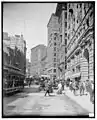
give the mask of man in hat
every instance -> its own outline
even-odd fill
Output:
[[[48,80],[45,85],[45,89],[46,93],[45,91],[45,97],[47,94],[47,92],[50,97],[50,82]]]

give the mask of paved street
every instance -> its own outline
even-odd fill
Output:
[[[50,95],[52,96],[48,96],[44,97],[44,92],[33,93],[31,92],[21,92],[23,93],[19,93],[13,96],[7,97],[4,98],[4,114],[7,115],[83,115],[88,114],[88,111],[83,108],[78,104],[74,101],[70,99],[67,95],[63,94],[61,95],[57,95],[55,92]]]

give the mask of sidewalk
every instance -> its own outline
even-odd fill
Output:
[[[76,97],[73,93],[73,90],[72,92],[67,88],[66,87],[64,91],[63,91],[65,95],[66,95],[70,98],[75,101],[81,106],[85,109],[89,111],[91,113],[95,112],[94,111],[94,103],[93,105],[90,101],[90,97],[89,94],[87,95],[80,96],[79,93]]]

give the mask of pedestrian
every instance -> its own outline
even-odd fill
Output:
[[[81,82],[80,83],[80,96],[83,95],[84,95],[85,87],[85,82],[83,81]]]
[[[88,94],[89,92],[90,98],[91,103],[92,101],[93,95],[92,84],[90,80],[87,80],[86,83],[86,87]]]
[[[73,82],[71,80],[70,83],[69,88],[71,91],[72,93],[73,87]]]
[[[64,90],[64,79],[61,84],[62,84],[62,90]]]
[[[58,89],[57,93],[60,94],[62,94],[62,87],[61,80],[58,85]]]
[[[76,94],[76,82],[74,81],[72,85],[73,87],[73,92],[75,96]]]
[[[45,89],[46,93],[45,91],[45,97],[47,94],[47,92],[50,97],[50,84],[48,80],[47,83],[45,85]]]

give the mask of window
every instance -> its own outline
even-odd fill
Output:
[[[65,48],[65,53],[67,53],[67,48]]]
[[[67,65],[65,65],[65,69],[67,69]]]
[[[80,9],[82,7],[82,3],[80,3]]]
[[[72,71],[75,72],[75,69],[73,67]]]
[[[54,47],[54,51],[56,51],[56,47]]]
[[[70,9],[70,5],[69,3],[69,7]]]
[[[65,26],[67,29],[67,22],[65,22]]]
[[[65,60],[67,60],[67,57],[65,55]]]
[[[77,7],[78,9],[78,5],[77,3]]]
[[[56,40],[56,37],[54,37],[54,40]]]
[[[67,19],[67,12],[65,12],[65,19]]]
[[[56,63],[54,63],[54,67],[56,67]]]
[[[56,46],[56,43],[54,43],[54,46]]]
[[[56,53],[54,53],[54,56],[56,56]]]
[[[65,37],[67,37],[67,33],[65,33]]]
[[[89,26],[89,19],[87,19],[86,21],[88,28]]]
[[[56,72],[56,69],[54,69],[54,72]]]
[[[62,35],[60,35],[60,40],[62,44]]]
[[[57,33],[54,33],[55,36],[57,36]]]
[[[78,19],[77,22],[78,24]]]
[[[65,39],[65,45],[67,45],[67,39]]]
[[[54,58],[54,62],[56,62],[56,58]]]

